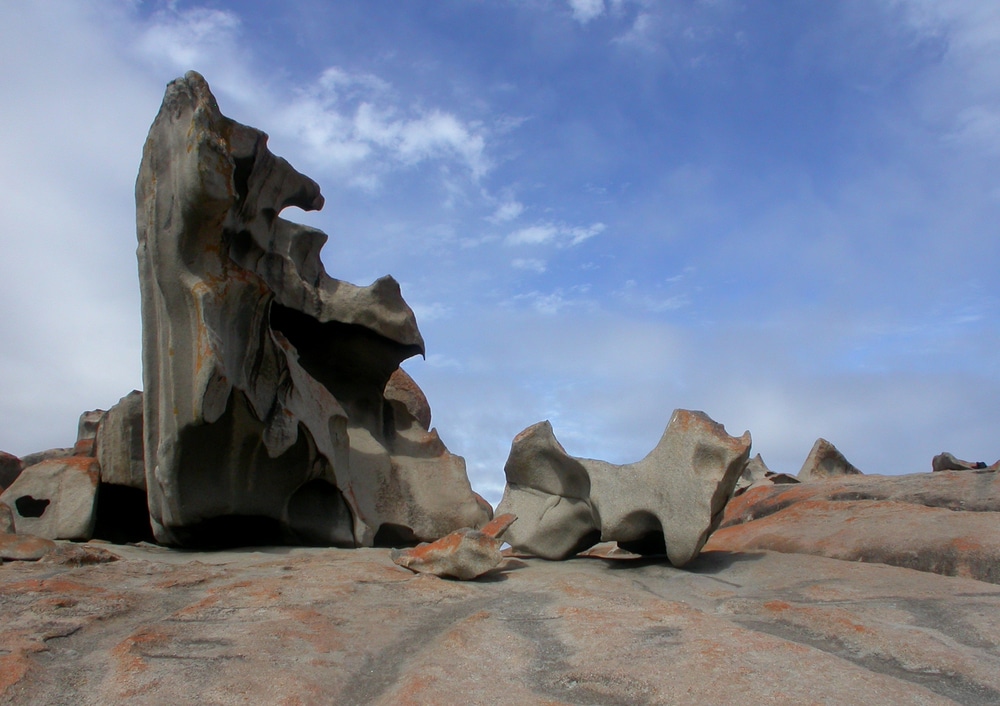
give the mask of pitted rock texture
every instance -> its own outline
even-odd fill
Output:
[[[13,484],[0,495],[0,501],[10,508],[16,533],[52,539],[74,539],[85,540],[92,537],[96,519],[95,508],[99,478],[98,462],[92,457],[74,456],[66,458],[48,460],[25,469]]]
[[[640,462],[620,466],[601,461],[570,457],[556,439],[548,421],[529,427],[515,438],[505,468],[507,483],[497,514],[512,513],[519,518],[504,537],[516,551],[549,559],[565,559],[601,541],[611,541],[640,554],[666,554],[673,566],[682,566],[693,559],[721,520],[723,510],[747,462],[751,443],[749,431],[739,438],[729,436],[723,427],[701,412],[675,410],[657,447]]]
[[[385,549],[286,548],[231,552],[196,552],[125,546],[120,561],[90,565],[13,562],[0,569],[0,700],[17,706],[43,704],[279,704],[468,705],[580,704],[623,705],[786,704],[982,706],[1000,703],[1000,586],[891,567],[768,552],[705,552],[682,571],[659,560],[576,558],[563,562],[508,558],[491,578],[473,582],[447,581],[395,567]]]
[[[350,546],[430,541],[461,527],[479,527],[489,519],[472,494],[462,459],[449,453],[435,432],[420,424],[426,417],[416,396],[385,395],[386,387],[400,362],[425,350],[416,322],[393,279],[387,276],[364,288],[329,278],[318,255],[327,235],[278,216],[289,205],[312,211],[324,205],[317,184],[268,151],[266,134],[223,117],[203,77],[191,72],[170,84],[146,142],[136,188],[138,247],[143,317],[144,449],[149,508],[157,541],[172,544],[283,542]]]
[[[833,444],[825,439],[819,438],[814,444],[798,474],[798,481],[822,480],[847,475],[862,475],[861,471],[851,464]]]
[[[732,500],[727,506],[722,526],[711,538],[705,548],[733,551],[769,550],[791,553],[814,554],[851,561],[876,562],[947,575],[965,576],[1000,584],[1000,473],[987,470],[966,470],[896,476],[847,476],[818,483],[753,488]]]

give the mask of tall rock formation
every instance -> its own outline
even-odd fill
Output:
[[[160,542],[183,545],[277,541],[340,545],[404,544],[436,539],[458,528],[482,526],[489,518],[470,488],[463,459],[448,452],[434,431],[429,431],[399,393],[385,388],[401,362],[425,350],[414,316],[391,276],[362,288],[328,277],[319,256],[326,234],[280,218],[283,208],[321,209],[324,201],[317,184],[268,151],[266,134],[223,117],[205,79],[193,71],[170,84],[146,142],[136,188],[138,249],[143,315],[144,453],[149,505],[155,536]]]

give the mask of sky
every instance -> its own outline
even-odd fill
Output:
[[[327,205],[318,213],[285,212],[283,217],[320,228],[330,236],[322,256],[329,275],[361,285],[392,273],[416,314],[428,352],[403,364],[429,397],[436,427],[450,450],[465,457],[473,487],[495,504],[504,488],[503,465],[515,434],[546,418],[569,454],[621,463],[637,461],[655,446],[674,408],[703,410],[735,436],[750,429],[755,453],[774,471],[796,474],[817,437],[827,438],[866,474],[924,473],[940,451],[991,464],[1000,454],[1000,3],[975,0],[500,0],[66,1],[0,2],[0,447],[18,455],[73,443],[80,412],[110,406],[141,383],[139,293],[133,188],[143,144],[168,82],[193,68],[206,76],[225,115],[269,133],[271,150],[320,183]]]

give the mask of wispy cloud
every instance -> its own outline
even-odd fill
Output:
[[[505,240],[506,244],[511,246],[522,245],[541,245],[554,244],[560,247],[570,247],[578,245],[603,232],[606,228],[605,224],[598,222],[586,227],[570,226],[549,222],[545,222],[525,227],[510,233]]]

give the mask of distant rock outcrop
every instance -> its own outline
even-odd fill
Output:
[[[820,480],[842,476],[853,475],[862,475],[861,471],[851,464],[833,444],[825,439],[819,438],[814,444],[798,474],[798,481]]]
[[[136,188],[143,336],[145,474],[153,529],[159,542],[182,545],[279,541],[344,546],[410,543],[435,539],[458,528],[483,526],[489,518],[472,493],[462,459],[449,453],[436,434],[421,424],[430,417],[413,384],[398,381],[385,391],[401,361],[425,351],[414,317],[391,276],[362,288],[328,277],[319,256],[327,235],[278,216],[289,205],[312,211],[324,205],[318,185],[268,150],[266,134],[223,117],[205,80],[196,72],[170,83],[146,143]]]
[[[516,551],[551,559],[565,559],[601,541],[617,541],[623,548],[641,554],[666,554],[672,564],[679,567],[693,560],[721,519],[723,510],[748,460],[751,442],[749,431],[739,438],[729,436],[723,427],[701,412],[675,410],[657,447],[644,460],[624,466],[569,456],[556,439],[548,421],[530,427],[515,437],[505,469],[507,484],[497,513],[512,513],[519,518],[504,537]]]
[[[761,550],[813,554],[844,560],[882,563],[941,574],[963,576],[1000,584],[1000,473],[984,469],[894,476],[844,476],[819,483],[753,488],[729,502],[721,528],[711,538],[706,548],[738,552]]]

